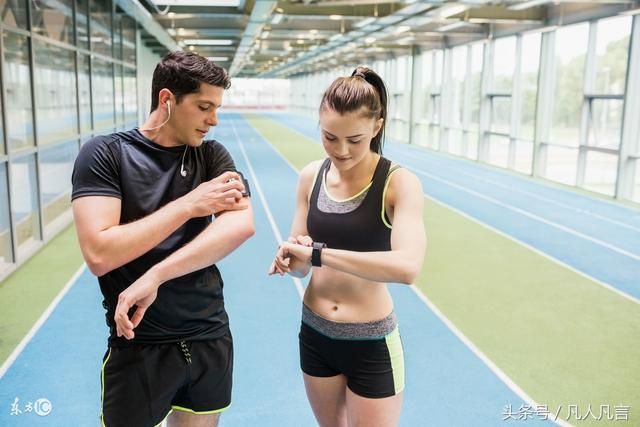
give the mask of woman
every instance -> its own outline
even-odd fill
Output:
[[[426,243],[423,219],[423,196],[420,182],[413,174],[381,156],[382,140],[387,113],[387,94],[383,80],[371,69],[357,67],[350,77],[337,78],[325,92],[319,109],[322,143],[329,158],[308,164],[301,173],[296,198],[296,210],[289,240],[281,244],[269,273],[288,274],[304,278],[314,265],[311,279],[304,296],[300,343],[300,355],[306,391],[319,426],[393,426],[398,424],[404,385],[404,356],[392,301],[385,282],[413,283],[422,267]]]

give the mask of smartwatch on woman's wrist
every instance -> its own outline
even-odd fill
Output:
[[[321,255],[322,249],[327,247],[328,246],[324,243],[320,242],[313,242],[312,246],[311,265],[315,267],[321,267]]]

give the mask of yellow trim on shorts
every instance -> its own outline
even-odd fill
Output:
[[[389,354],[392,368],[394,383],[394,390],[396,395],[403,391],[405,384],[405,373],[403,349],[398,326],[392,332],[385,337],[385,339]]]
[[[199,415],[214,414],[220,413],[223,412],[228,409],[231,405],[231,403],[228,405],[220,409],[208,411],[195,411],[191,409],[182,407],[176,405],[172,405],[171,407],[174,411],[175,410],[186,412]]]
[[[104,377],[104,370],[107,363],[110,357],[111,353],[111,349],[109,349],[109,351],[105,360],[102,366],[101,373],[101,411],[100,415],[101,425],[102,427],[106,427],[104,420],[103,408],[104,406],[104,390],[105,386]]]
[[[385,202],[387,190],[392,176],[399,170],[402,168],[398,166],[394,169],[387,175],[383,191],[381,207],[381,217],[384,224],[390,229],[392,229],[392,225],[387,222],[385,215]]]

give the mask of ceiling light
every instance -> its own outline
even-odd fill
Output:
[[[263,31],[261,35],[261,38],[264,39],[268,38],[270,34],[270,31]]]
[[[337,15],[333,14],[335,15],[331,15],[328,17],[332,20],[341,20],[343,18],[342,15]]]
[[[464,21],[459,21],[444,25],[436,29],[436,31],[444,32],[447,31],[460,28],[465,26],[468,24]]]
[[[398,26],[394,31],[395,34],[400,34],[410,30],[412,28],[409,26]]]
[[[365,43],[369,44],[375,42],[376,40],[376,38],[374,37],[369,37],[365,39]]]
[[[201,6],[224,7],[238,7],[241,1],[242,0],[152,0],[156,5],[167,6]]]
[[[229,57],[221,56],[215,56],[211,57],[207,57],[208,60],[215,62],[225,62],[229,60]]]
[[[273,25],[279,24],[282,20],[284,16],[284,15],[280,13],[276,13],[275,15],[274,13],[272,20],[271,19],[271,24],[275,24]]]
[[[447,18],[449,17],[465,11],[468,9],[468,6],[461,4],[450,4],[452,5],[442,7],[437,11],[440,17],[443,18]]]
[[[233,40],[229,39],[185,39],[184,42],[190,45],[205,45],[224,46],[228,46],[233,44]]]

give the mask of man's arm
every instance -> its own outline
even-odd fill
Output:
[[[244,199],[239,203],[244,203],[247,209],[232,211],[226,211],[217,217],[214,222],[199,234],[196,238],[150,269],[149,274],[156,276],[159,285],[167,281],[209,266],[218,262],[224,258],[255,234],[252,209],[248,199]]]
[[[124,336],[128,339],[132,339],[134,335],[133,329],[138,326],[143,317],[146,310],[154,301],[157,295],[157,289],[165,282],[211,265],[221,260],[238,247],[255,233],[252,210],[248,199],[244,198],[239,203],[245,206],[244,210],[227,211],[222,214],[193,240],[153,267],[120,294],[114,316],[118,336]],[[135,305],[137,309],[130,320],[128,316],[128,312]]]
[[[239,180],[228,182],[230,178],[239,178],[236,172],[227,172],[212,180],[203,183],[186,195],[166,205],[157,211],[137,221],[120,225],[121,200],[115,197],[99,196],[86,196],[75,199],[72,203],[73,212],[79,241],[84,258],[91,272],[99,277],[137,258],[155,247],[189,219],[213,214],[225,210],[246,208],[238,200],[242,200],[241,193],[245,188]]]

